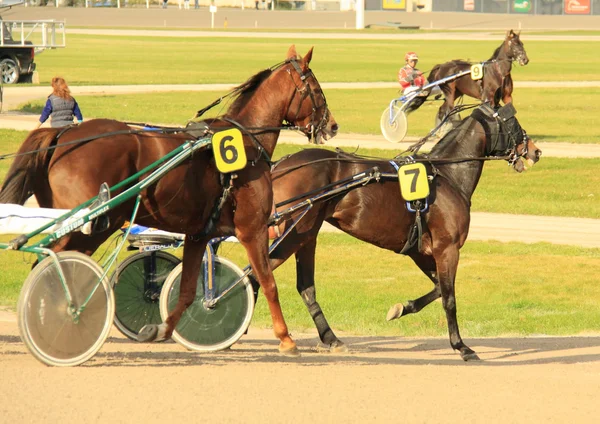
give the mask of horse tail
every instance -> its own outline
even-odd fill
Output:
[[[55,141],[59,130],[52,128],[48,128],[30,132],[30,133],[21,146],[14,161],[10,167],[0,190],[0,203],[10,203],[23,205],[27,199],[34,194],[34,184],[39,185],[43,180],[47,186],[48,165],[52,155],[53,149],[46,149]]]
[[[431,70],[429,74],[428,80],[430,83],[439,79],[440,79],[438,75],[441,65],[439,64],[437,65],[435,65]]]

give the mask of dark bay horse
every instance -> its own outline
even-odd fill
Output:
[[[510,30],[502,43],[494,52],[491,57],[483,64],[483,78],[479,80],[473,80],[470,75],[466,75],[446,84],[440,86],[445,98],[444,102],[439,109],[437,118],[440,122],[453,107],[456,100],[464,95],[499,106],[499,99],[505,104],[512,102],[513,82],[511,76],[512,62],[516,61],[522,66],[526,65],[529,61],[523,44],[520,39],[520,34]],[[435,65],[430,72],[428,79],[430,83],[471,68],[472,63],[461,60],[454,60],[441,64]]]
[[[316,204],[271,254],[272,267],[277,267],[294,253],[296,258],[297,274],[297,289],[317,327],[321,341],[332,351],[343,351],[347,349],[331,329],[316,299],[315,277],[315,253],[318,233],[324,221],[363,241],[397,253],[401,252],[406,244],[410,228],[415,221],[415,214],[408,211],[400,192],[395,169],[388,160],[369,160],[354,155],[319,149],[308,149],[282,159],[273,170],[273,185],[276,202],[282,202],[350,177],[376,166],[390,176]],[[455,278],[459,261],[459,251],[466,241],[469,229],[471,198],[480,178],[485,160],[491,156],[502,155],[519,172],[524,169],[521,157],[532,163],[537,162],[541,153],[521,128],[516,118],[512,118],[500,127],[496,123],[498,118],[492,117],[493,109],[480,107],[443,138],[427,156],[435,171],[430,187],[429,209],[423,213],[423,229],[421,250],[415,245],[406,253],[434,284],[433,290],[415,301],[393,306],[388,313],[388,320],[419,311],[434,300],[442,297],[452,348],[459,351],[463,360],[478,359],[476,353],[463,343],[459,333],[455,297]],[[283,233],[286,223],[282,222],[278,230]],[[291,205],[283,205],[279,211]]]
[[[197,279],[206,245],[213,236],[235,235],[246,249],[249,261],[268,301],[275,334],[280,339],[280,352],[294,355],[298,354],[295,343],[290,336],[280,307],[276,285],[268,259],[268,242],[267,223],[272,206],[273,195],[269,160],[275,148],[283,122],[298,126],[308,137],[325,138],[336,135],[337,124],[328,110],[326,99],[316,78],[309,67],[312,56],[312,49],[302,58],[297,55],[295,47],[291,45],[285,61],[254,76],[236,89],[239,94],[225,115],[210,122],[211,131],[232,127],[232,122],[241,129],[249,164],[226,184],[215,166],[212,151],[208,149],[195,153],[193,157],[169,172],[155,184],[141,192],[142,202],[136,223],[187,235],[183,255],[183,272],[179,302],[164,324],[144,329],[140,332],[140,341],[151,341],[170,337],[182,314],[195,297]],[[152,132],[122,134],[131,128],[126,123],[105,119],[94,119],[68,129],[42,129],[31,132],[21,147],[20,152],[36,152],[18,157],[11,166],[0,193],[0,203],[17,203],[22,205],[31,194],[35,195],[41,207],[72,209],[98,194],[100,185],[105,182],[112,186],[143,169],[193,137],[183,131],[172,134]],[[58,240],[53,251],[76,250],[90,255],[131,216],[133,201],[109,211],[110,230],[88,236],[75,232]],[[67,143],[95,136],[93,141],[63,146]],[[225,201],[217,218],[213,213],[220,200]],[[45,149],[54,145],[56,150]]]

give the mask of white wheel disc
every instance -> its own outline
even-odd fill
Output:
[[[402,141],[406,135],[408,127],[407,126],[407,118],[405,113],[397,106],[394,104],[392,114],[390,117],[390,107],[386,108],[382,114],[380,123],[381,131],[385,139],[391,142],[397,143]]]

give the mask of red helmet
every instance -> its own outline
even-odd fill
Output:
[[[414,60],[418,61],[418,57],[416,53],[414,52],[407,52],[405,55],[405,61],[407,62],[410,60]]]

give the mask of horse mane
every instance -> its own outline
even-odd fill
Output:
[[[234,92],[238,92],[238,95],[229,108],[226,114],[228,116],[237,115],[259,86],[272,74],[273,70],[271,69],[265,69],[252,76],[245,82],[234,89]]]
[[[496,48],[489,60],[491,60],[495,59],[499,56],[501,48],[503,47],[504,43],[504,41],[501,45]]]
[[[438,142],[433,146],[428,156],[432,158],[441,157],[447,157],[447,150],[456,144],[458,147],[453,153],[454,156],[458,157],[463,155],[462,150],[462,146],[465,143],[461,143],[464,134],[466,133],[467,129],[472,123],[474,121],[481,125],[483,124],[471,115],[462,120],[460,124],[449,132]]]

